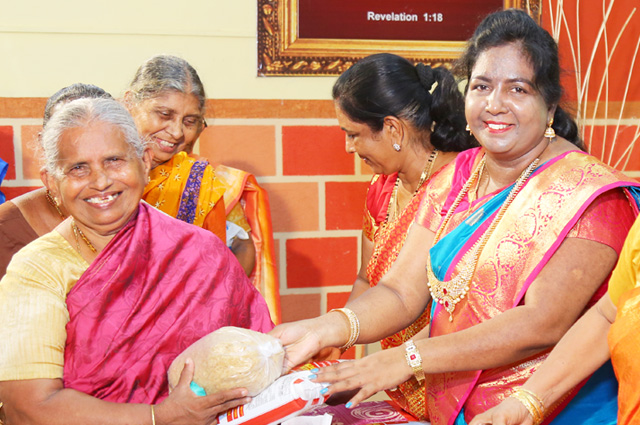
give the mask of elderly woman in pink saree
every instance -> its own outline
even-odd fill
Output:
[[[0,299],[4,307],[0,329],[0,400],[4,403],[1,416],[9,423],[58,424],[211,424],[222,411],[247,401],[245,389],[239,389],[198,397],[189,388],[194,366],[190,361],[185,365],[179,385],[169,395],[166,372],[172,360],[195,340],[223,326],[237,326],[265,332],[273,327],[266,304],[226,246],[211,233],[169,217],[140,201],[150,166],[150,157],[128,112],[116,101],[104,99],[83,99],[69,103],[56,113],[45,129],[42,140],[46,161],[41,177],[56,200],[63,202],[70,216],[53,231],[35,240],[16,254],[0,284]]]

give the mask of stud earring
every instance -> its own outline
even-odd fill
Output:
[[[549,139],[551,142],[556,136],[556,134],[553,128],[552,127],[553,121],[554,123],[553,117],[548,124],[548,125],[544,133],[544,137]]]
[[[401,150],[401,146],[399,144],[395,143],[393,145],[394,150],[398,152]]]
[[[474,135],[473,134],[470,128],[469,124],[467,124],[465,128],[466,131],[469,132],[470,135]]]

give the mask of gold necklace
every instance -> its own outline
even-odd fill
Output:
[[[424,183],[428,180],[431,175],[432,169],[439,152],[437,149],[433,149],[429,157],[426,165],[421,174],[420,179],[416,188],[412,196],[415,196]],[[386,223],[390,222],[392,207],[394,212],[393,218],[397,218],[399,213],[398,212],[399,207],[398,204],[398,188],[400,179],[399,176],[396,180],[388,206],[385,222]]]
[[[45,193],[46,198],[48,202],[51,206],[55,208],[55,209],[63,221],[66,217],[65,216],[60,209],[57,203],[53,198],[49,190],[47,189]]]
[[[435,276],[431,264],[430,256],[428,254],[426,270],[428,277],[428,284],[431,295],[434,300],[442,305],[449,314],[449,321],[453,320],[452,315],[456,305],[463,299],[469,290],[471,281],[479,261],[479,257],[489,238],[501,220],[510,205],[538,164],[540,158],[536,158],[520,175],[488,229],[484,233],[465,254],[462,259],[466,264],[459,273],[448,281],[441,281]],[[436,233],[433,244],[436,244],[462,199],[474,183],[479,180],[480,175],[485,166],[486,161],[484,156],[452,204]]]
[[[90,241],[85,235],[78,227],[75,222],[76,221],[72,219],[71,225],[76,239],[76,243],[78,252],[80,252],[79,237],[80,236],[92,252],[95,253],[97,252],[96,249]]]

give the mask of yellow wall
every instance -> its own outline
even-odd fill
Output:
[[[53,1],[49,0],[4,1],[0,13],[0,97],[47,97],[62,87],[77,82],[92,83],[102,87],[116,96],[120,96],[140,63],[154,54],[167,53],[183,57],[197,69],[204,83],[208,98],[227,99],[329,99],[334,77],[256,77],[257,59],[257,2],[248,0],[192,0],[188,1],[162,0],[114,0],[104,1],[70,0]]]

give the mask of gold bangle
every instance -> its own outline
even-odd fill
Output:
[[[154,406],[153,404],[150,405],[151,409],[151,415],[152,425],[156,425],[155,417]]]
[[[533,419],[533,424],[536,425],[540,424],[544,419],[544,415],[545,409],[544,405],[541,400],[536,394],[529,390],[520,387],[510,396],[521,402],[529,412]]]
[[[412,369],[415,377],[420,385],[425,381],[425,375],[424,371],[422,367],[422,360],[419,352],[412,340],[410,340],[405,342],[405,357],[409,365]]]
[[[350,334],[347,343],[340,347],[341,350],[345,351],[353,346],[356,342],[359,337],[360,331],[360,324],[358,319],[355,313],[351,309],[347,308],[330,309],[329,313],[334,312],[339,312],[343,314],[348,319],[350,327]]]

